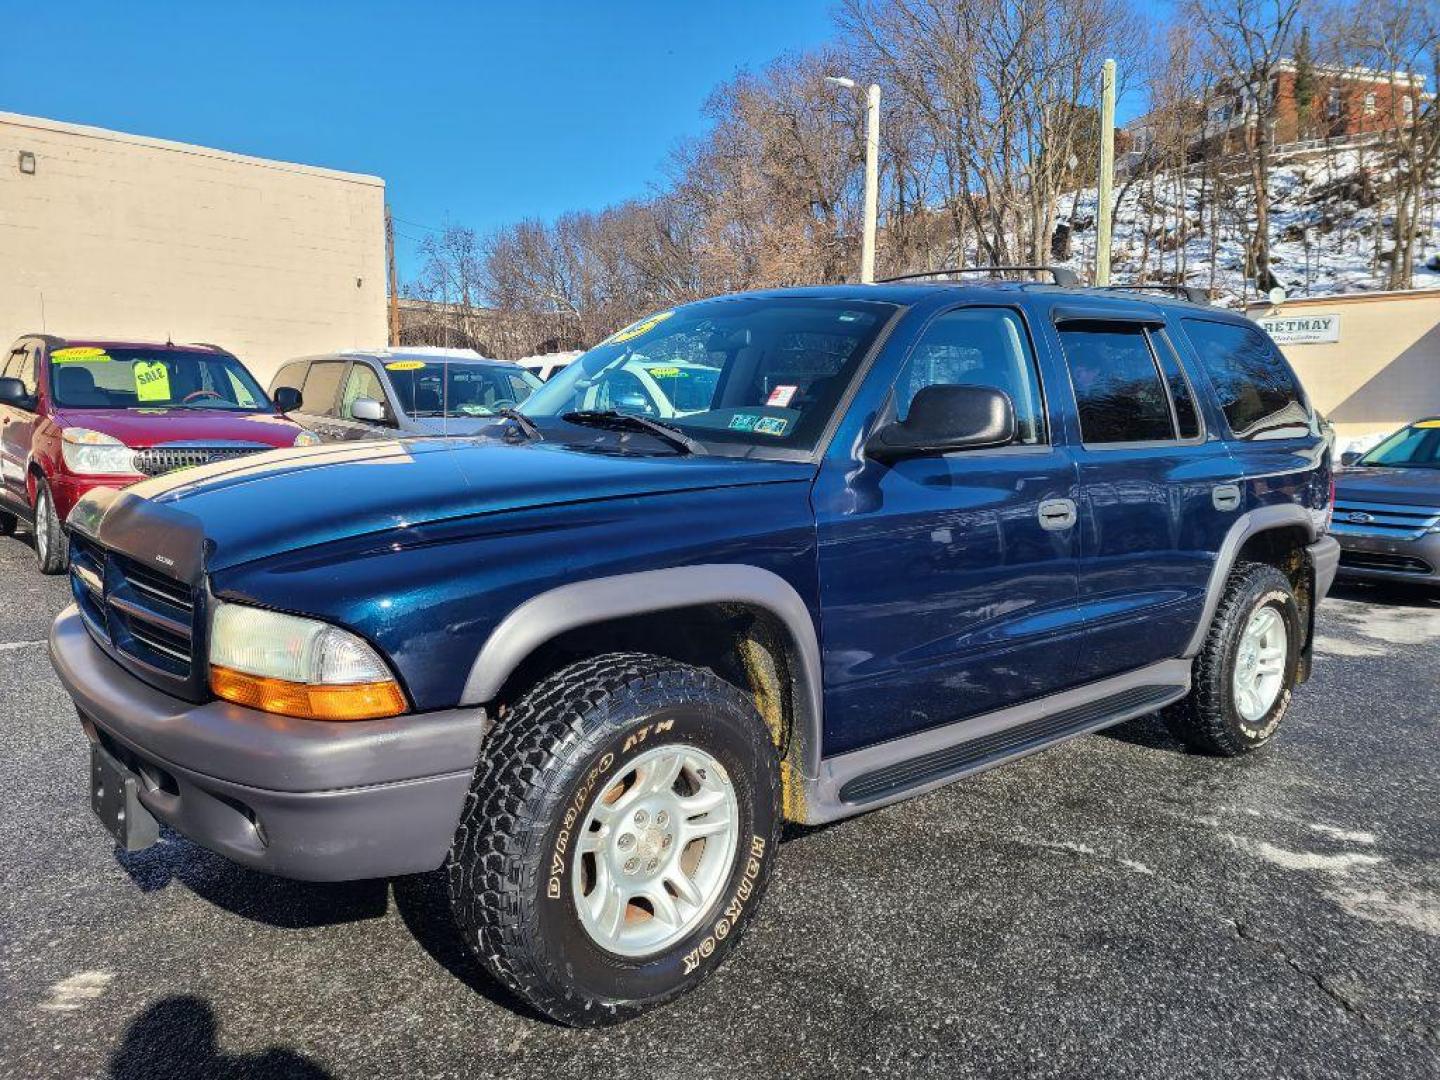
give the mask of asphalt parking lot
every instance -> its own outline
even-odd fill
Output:
[[[0,1022],[0,1076],[22,1078],[460,1077],[1151,1076],[1437,1077],[1440,1062],[1440,601],[1347,586],[1323,608],[1315,679],[1301,691],[1277,744],[1239,764],[1185,754],[1151,718],[1079,741],[921,799],[787,840],[761,916],[721,974],[678,1005],[619,1028],[582,1033],[528,1015],[487,980],[449,933],[437,875],[338,886],[291,883],[242,870],[174,836],[135,857],[117,854],[87,808],[85,741],[49,666],[42,639],[67,595],[63,580],[39,578],[24,539],[0,538]]]

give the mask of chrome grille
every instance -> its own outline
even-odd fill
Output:
[[[1427,575],[1434,573],[1434,568],[1426,561],[1419,557],[1376,552],[1353,550],[1341,550],[1340,566],[1358,569]]]
[[[264,445],[250,446],[190,446],[154,447],[135,451],[134,462],[136,470],[145,476],[156,476],[175,471],[233,459],[264,451],[272,448]]]
[[[160,574],[125,555],[107,549],[74,532],[70,544],[70,574],[72,595],[93,638],[117,661],[152,684],[190,698],[202,692],[203,665],[197,663],[199,608],[197,591],[185,583]]]
[[[1331,531],[1338,536],[1351,535],[1376,537],[1400,540],[1416,540],[1440,523],[1440,507],[1381,503],[1346,498],[1341,494],[1336,500],[1333,511]]]

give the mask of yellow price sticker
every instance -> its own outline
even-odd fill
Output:
[[[136,361],[132,370],[137,399],[142,402],[169,401],[171,397],[168,370],[162,361]]]
[[[635,339],[651,331],[662,322],[673,316],[674,311],[666,311],[647,317],[629,325],[611,336],[602,344],[614,344],[621,343]]]
[[[681,370],[676,367],[654,367],[646,369],[651,376],[658,378],[675,377],[681,376]]]
[[[423,369],[426,365],[425,361],[415,360],[405,360],[386,363],[386,370],[401,372]]]
[[[1440,420],[1427,420],[1416,423],[1414,426],[1421,429],[1435,429],[1440,428]]]
[[[78,362],[107,362],[112,359],[101,347],[68,347],[56,350],[50,354],[50,359],[55,363]]]

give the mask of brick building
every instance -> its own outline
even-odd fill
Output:
[[[1425,76],[1357,67],[1343,68],[1316,65],[1312,69],[1312,89],[1303,101],[1297,93],[1297,65],[1289,60],[1279,63],[1270,85],[1271,110],[1268,120],[1273,126],[1275,143],[1324,138],[1347,138],[1409,126],[1421,109],[1425,94]],[[1206,117],[1205,138],[1232,137],[1253,127],[1259,115],[1256,103],[1244,89],[1228,91],[1222,86]]]

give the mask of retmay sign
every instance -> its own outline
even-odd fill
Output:
[[[1272,338],[1277,344],[1333,343],[1339,341],[1340,319],[1339,314],[1319,314],[1313,315],[1273,316],[1260,318],[1256,321]]]

